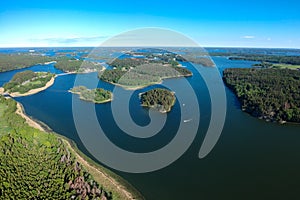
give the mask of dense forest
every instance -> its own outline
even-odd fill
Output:
[[[81,164],[76,161],[75,157],[62,140],[54,134],[42,132],[27,125],[22,117],[16,114],[16,102],[11,99],[6,99],[0,95],[0,199],[113,199],[113,194],[105,189],[95,181],[91,175],[87,172]]]
[[[112,83],[118,83],[119,79],[127,72],[119,69],[114,69],[112,70],[106,70],[102,73],[103,72],[99,73],[98,77],[101,79],[101,80]]]
[[[25,68],[34,65],[39,64],[43,64],[46,62],[52,61],[51,60],[51,58],[46,56],[37,55],[25,54],[0,54],[0,72],[3,72],[18,69]]]
[[[241,103],[242,109],[254,116],[268,120],[282,122],[286,121],[300,123],[300,71],[287,69],[251,69],[226,69],[223,73],[223,77],[225,84],[234,91]]]
[[[63,57],[58,57],[56,58],[57,62],[54,66],[55,66],[55,68],[59,69],[65,72],[76,72],[81,73],[94,71],[98,70],[102,70],[103,68],[101,65],[93,62],[85,61],[81,60],[77,60],[73,58],[70,58],[65,56]]]
[[[177,60],[183,62],[189,62],[202,65],[205,67],[214,67],[215,65],[211,58],[207,56],[204,56],[200,57],[196,55],[191,54],[187,54],[183,56],[180,56],[176,57]]]
[[[120,59],[116,58],[118,59],[115,59],[111,62],[107,63],[111,66],[121,70],[124,69],[129,70],[130,68],[139,66],[143,64],[148,63],[148,61],[144,59],[134,59],[130,58]]]
[[[56,61],[58,62],[54,65],[55,67],[55,68],[59,69],[65,72],[73,72],[79,70],[79,69],[83,62],[82,60],[71,59],[67,57],[61,57]]]
[[[20,72],[15,74],[11,80],[3,86],[4,90],[9,93],[18,92],[22,94],[26,93],[27,92],[32,89],[40,88],[45,86],[47,82],[49,82],[53,76],[55,75],[50,73],[44,72],[34,72],[30,70],[25,70],[27,71]]]
[[[245,60],[256,61],[272,63],[279,63],[295,65],[300,65],[300,56],[289,56],[271,55],[265,55],[257,54],[259,55],[246,54],[242,54],[240,55],[234,56],[230,55],[232,56],[228,59],[235,60]]]
[[[102,103],[107,102],[112,100],[112,93],[109,91],[105,90],[101,88],[92,89],[88,89],[84,86],[78,86],[73,88],[69,91],[72,93],[78,94],[82,100],[89,101],[96,103]]]
[[[142,106],[154,108],[163,113],[168,112],[169,112],[174,104],[175,104],[176,98],[174,94],[174,92],[172,92],[166,89],[157,88],[148,91],[140,95],[141,101]]]
[[[183,67],[179,67],[177,66],[173,67],[169,65],[164,65],[160,63],[150,63],[148,64],[143,64],[132,68],[128,70],[122,69],[105,70],[103,73],[99,73],[98,77],[103,81],[112,83],[119,84],[126,87],[140,87],[149,85],[163,81],[161,80],[167,78],[172,78],[184,76],[192,76],[192,73],[187,69]]]

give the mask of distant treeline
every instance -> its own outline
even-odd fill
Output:
[[[300,65],[300,56],[293,56],[275,55],[270,55],[258,54],[240,53],[232,53],[218,52],[217,52],[210,53],[210,56],[225,56],[229,57],[230,60],[245,60],[262,62],[269,63],[278,63],[296,65]]]
[[[300,71],[287,69],[240,69],[228,69],[224,70],[223,78],[227,86],[233,90],[241,102],[242,109],[254,116],[273,121],[284,122],[282,121],[295,122],[300,122]]]
[[[300,56],[287,56],[269,55],[242,55],[244,56],[236,57],[230,57],[231,60],[243,60],[258,61],[263,62],[276,63],[280,63],[296,65],[300,65]]]
[[[0,54],[0,72],[3,72],[18,69],[25,68],[34,65],[39,64],[43,64],[46,62],[50,62],[51,60],[51,58],[46,56],[37,55],[25,54]]]
[[[39,64],[44,64],[51,61],[56,61],[55,66],[56,68],[61,70],[65,72],[84,72],[88,70],[101,70],[102,66],[100,64],[96,64],[92,62],[87,61],[83,62],[83,60],[76,60],[76,59],[65,56],[61,56],[51,57],[38,55],[26,54],[0,54],[0,72],[3,72],[18,69],[24,68]]]

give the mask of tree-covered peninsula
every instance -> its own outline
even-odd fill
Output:
[[[109,91],[105,90],[101,88],[91,89],[89,89],[84,86],[78,86],[69,90],[71,93],[78,94],[82,100],[88,101],[96,103],[103,103],[107,102],[112,101],[113,97],[113,94]]]
[[[62,57],[57,57],[56,59],[57,61],[54,66],[55,66],[55,68],[59,69],[65,72],[81,73],[85,73],[98,71],[103,70],[103,66],[99,63],[95,62],[85,61],[77,59],[71,58],[64,56]]]
[[[105,70],[104,72],[100,72],[98,76],[100,80],[108,82],[114,84],[119,85],[127,89],[136,89],[145,87],[149,85],[160,83],[163,79],[170,78],[175,78],[185,76],[192,76],[192,72],[187,69],[183,67],[177,66],[178,63],[174,65],[171,61],[166,62],[164,61],[151,61],[144,59],[132,59],[126,58],[128,59],[117,59],[110,64],[115,67],[111,70]]]
[[[166,89],[156,88],[140,94],[141,102],[142,106],[148,107],[156,109],[160,112],[165,113],[171,111],[172,106],[175,104],[176,100],[176,98],[174,92],[172,92]]]
[[[65,139],[59,137],[52,133],[47,133],[31,127],[27,125],[22,117],[15,113],[17,109],[17,105],[15,101],[11,99],[7,99],[0,95],[0,198],[3,199],[100,199],[115,199],[119,194],[110,191],[103,187],[100,182],[96,182],[92,175],[85,169],[86,165],[79,162],[73,150],[69,148]]]
[[[256,117],[258,117],[266,120],[275,121],[282,123],[286,121],[289,122],[295,122],[300,123],[300,71],[287,69],[255,69],[226,69],[223,73],[223,78],[226,85],[234,91],[240,101],[243,110]]]
[[[53,84],[55,75],[50,73],[44,72],[34,72],[30,70],[25,70],[27,71],[20,72],[15,74],[11,80],[3,86],[5,92],[9,93],[12,96],[24,96],[33,94],[41,91],[45,89]]]

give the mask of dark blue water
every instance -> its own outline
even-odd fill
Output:
[[[300,183],[300,125],[280,125],[273,123],[268,123],[250,116],[240,110],[239,104],[232,92],[226,89],[227,99],[227,115],[225,125],[220,139],[211,153],[203,159],[198,158],[199,150],[208,127],[211,113],[208,90],[201,77],[194,68],[187,63],[182,63],[194,72],[194,76],[187,78],[197,94],[201,111],[201,120],[196,138],[189,149],[182,157],[168,167],[155,172],[140,174],[133,174],[114,171],[127,180],[134,186],[148,199],[276,199],[295,199],[298,194]],[[34,95],[15,99],[23,104],[27,113],[35,118],[44,122],[55,131],[75,141],[83,152],[88,153],[79,139],[74,125],[72,111],[72,94],[67,92],[74,84],[76,74],[57,77],[53,86],[44,91]],[[110,140],[119,146],[130,151],[139,152],[151,151],[162,147],[174,138],[178,125],[178,117],[181,113],[177,102],[168,116],[168,120],[162,132],[149,139],[137,139],[124,134],[113,122],[110,103],[95,105],[96,112]],[[137,124],[146,125],[149,121],[148,110],[139,106],[138,93],[157,86],[152,86],[135,92],[131,99],[129,107],[133,118]],[[232,61],[222,57],[213,57],[214,61],[220,70],[232,67],[250,67],[255,62],[241,61]],[[9,80],[17,72],[25,69],[0,73],[0,85]],[[86,80],[86,86],[92,88],[92,80],[97,80],[97,73],[77,75]],[[47,66],[35,66],[27,69],[38,71],[50,71],[56,73],[62,72],[55,69],[52,64]],[[114,86],[100,81],[97,85],[113,92]],[[180,86],[180,79],[168,79],[163,82]],[[91,103],[78,100],[82,107]],[[204,69],[209,74],[209,67]]]
[[[3,86],[4,83],[9,82],[13,75],[19,72],[27,70],[31,70],[36,72],[41,71],[46,72],[50,72],[56,74],[64,73],[62,71],[55,68],[53,63],[48,65],[39,65],[33,66],[29,68],[15,70],[3,73],[0,73],[0,86]]]

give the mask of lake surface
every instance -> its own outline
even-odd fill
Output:
[[[201,111],[201,120],[197,135],[193,143],[183,156],[169,166],[158,171],[141,174],[126,173],[113,170],[124,178],[141,192],[145,198],[150,200],[159,199],[265,199],[293,199],[299,196],[300,176],[300,126],[291,124],[281,125],[274,123],[269,123],[252,117],[240,110],[239,104],[233,93],[226,88],[227,100],[227,110],[226,121],[220,139],[209,155],[203,159],[198,159],[198,153],[207,130],[211,113],[210,108],[211,104],[207,88],[201,77],[189,63],[182,63],[194,72],[194,76],[186,78],[196,91]],[[76,74],[57,77],[53,86],[44,91],[32,96],[14,98],[23,104],[27,114],[45,123],[56,132],[61,134],[75,141],[83,152],[89,155],[80,140],[74,124],[72,112],[72,94],[67,92],[74,84]],[[178,100],[171,112],[167,114],[167,122],[162,132],[150,138],[142,139],[133,138],[123,133],[114,123],[111,111],[111,103],[95,105],[95,110],[103,128],[106,132],[109,139],[122,148],[135,152],[145,152],[158,149],[169,143],[174,137],[177,131],[180,112]],[[138,93],[145,91],[156,86],[152,86],[135,92],[130,101],[130,113],[135,122],[140,125],[147,125],[149,121],[148,111],[139,105]],[[256,62],[244,61],[231,61],[222,56],[213,58],[221,73],[224,68],[237,67],[249,67]],[[62,72],[50,64],[45,66],[41,65],[26,68],[36,71],[49,71],[57,74]],[[76,75],[85,79],[87,87],[92,87],[92,82],[98,80],[96,73]],[[8,81],[17,72],[26,70],[22,69],[9,72],[0,73],[0,85]],[[111,91],[115,89],[113,85],[100,81],[98,86]],[[180,87],[181,79],[168,79],[163,82]],[[83,108],[91,103],[78,100]],[[83,112],[82,117],[87,117],[88,113]],[[210,68],[202,69],[209,73]]]

